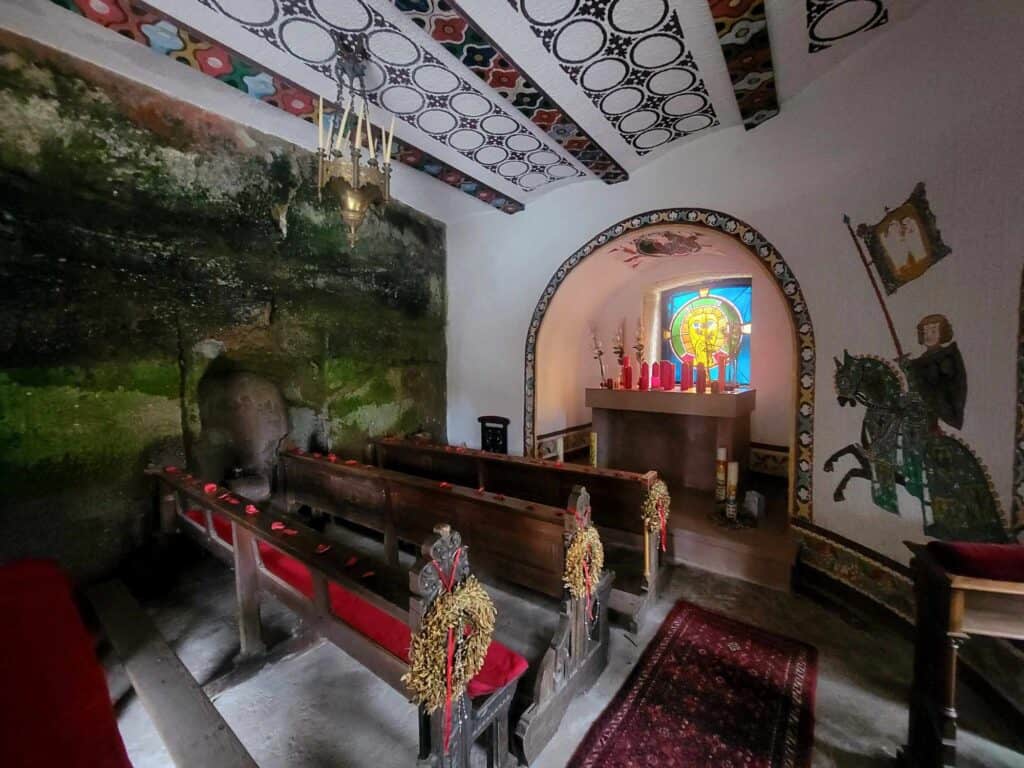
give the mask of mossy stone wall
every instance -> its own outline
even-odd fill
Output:
[[[445,235],[443,225],[397,203],[368,218],[353,247],[328,201],[319,201],[311,181],[312,155],[290,145],[182,103],[136,83],[3,32],[0,36],[0,460],[0,562],[24,555],[57,556],[81,579],[107,572],[143,540],[151,516],[152,488],[140,474],[148,462],[187,461],[200,430],[196,385],[208,370],[247,370],[277,382],[289,407],[294,440],[360,456],[368,436],[424,429],[443,439],[445,420]]]

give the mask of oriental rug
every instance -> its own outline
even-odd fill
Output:
[[[813,716],[817,669],[817,650],[799,641],[776,635],[681,601],[673,609],[615,697],[588,732],[569,763],[569,768],[806,768],[811,765],[814,722]]]

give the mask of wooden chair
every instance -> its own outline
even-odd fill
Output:
[[[900,763],[909,768],[952,768],[956,766],[957,714],[957,673],[959,648],[973,636],[982,636],[1024,640],[1024,583],[961,576],[947,571],[927,547],[911,542],[904,542],[913,553],[912,566],[916,601],[915,655],[907,745],[900,752]]]

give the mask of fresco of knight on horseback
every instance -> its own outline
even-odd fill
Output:
[[[859,441],[838,450],[825,462],[824,470],[832,473],[838,460],[849,454],[859,463],[844,475],[835,489],[834,500],[844,501],[846,485],[855,477],[870,480],[873,503],[894,514],[899,514],[897,488],[901,485],[920,502],[925,534],[937,538],[967,541],[1006,542],[1009,537],[994,487],[987,471],[979,458],[965,441],[943,431],[939,426],[933,397],[917,388],[919,377],[906,375],[896,364],[876,356],[851,354],[844,350],[844,360],[835,359],[835,386],[839,404],[866,407]]]

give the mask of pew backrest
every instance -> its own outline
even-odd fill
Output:
[[[557,598],[562,597],[566,542],[571,530],[565,506],[552,506],[376,467],[319,456],[287,452],[281,455],[279,464],[281,483],[289,509],[301,504],[330,513],[385,534],[386,546],[389,535],[413,543],[423,541],[439,523],[450,523],[473,550],[475,567],[480,571]]]
[[[474,487],[483,487],[492,492],[541,504],[562,506],[576,485],[586,486],[592,500],[594,525],[633,534],[643,534],[642,505],[659,475],[655,472],[638,473],[501,454],[455,446],[445,446],[395,438],[382,438],[373,442],[378,467],[436,480]]]

